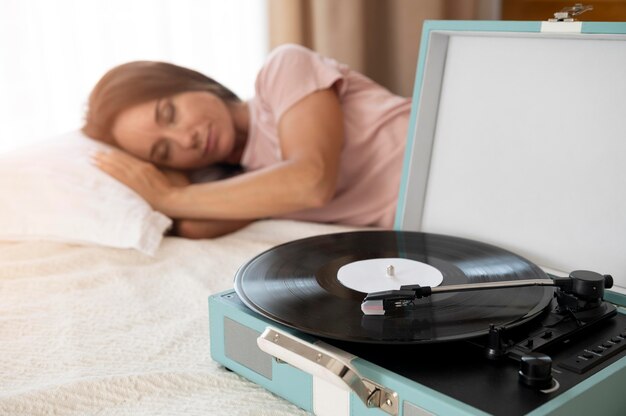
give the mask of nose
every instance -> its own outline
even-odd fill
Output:
[[[180,130],[172,133],[172,135],[175,140],[182,148],[187,149],[196,149],[200,147],[201,143],[200,133],[194,129],[190,129],[186,130]]]

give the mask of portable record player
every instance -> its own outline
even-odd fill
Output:
[[[364,231],[313,237],[281,245],[251,259],[236,273],[234,290],[209,297],[211,355],[217,362],[317,415],[542,414],[626,414],[626,399],[622,387],[626,382],[626,205],[626,119],[623,114],[626,91],[626,23],[586,23],[557,19],[549,22],[501,22],[428,21],[424,25],[395,231]]]

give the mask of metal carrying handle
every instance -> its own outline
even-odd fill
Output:
[[[268,326],[263,333],[257,338],[257,345],[263,351],[278,360],[289,364],[303,371],[321,378],[347,391],[351,391],[359,397],[367,407],[380,409],[391,415],[398,415],[398,394],[362,377],[350,363],[333,353],[317,345],[302,340],[284,331]]]

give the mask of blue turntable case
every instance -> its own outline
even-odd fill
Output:
[[[468,415],[485,414],[626,415],[626,358],[625,354],[626,334],[626,165],[626,23],[463,21],[428,21],[424,24],[395,229],[454,235],[484,241],[518,253],[551,273],[563,275],[578,268],[613,274],[616,286],[606,293],[605,300],[619,306],[617,317],[584,338],[565,343],[552,357],[554,377],[561,384],[549,391],[532,390],[518,384],[517,362],[490,363],[452,343],[409,350],[379,346],[359,347],[322,341],[264,318],[247,308],[232,290],[209,298],[211,353],[214,360],[304,409],[320,415]],[[612,350],[602,355],[597,365],[578,373],[557,364],[576,360],[584,351],[611,340]]]

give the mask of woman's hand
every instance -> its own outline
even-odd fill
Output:
[[[95,165],[103,171],[132,189],[148,202],[155,210],[164,212],[165,208],[164,204],[167,198],[174,188],[167,176],[159,170],[153,164],[141,160],[121,151],[115,150],[99,152],[93,155],[92,159]]]

